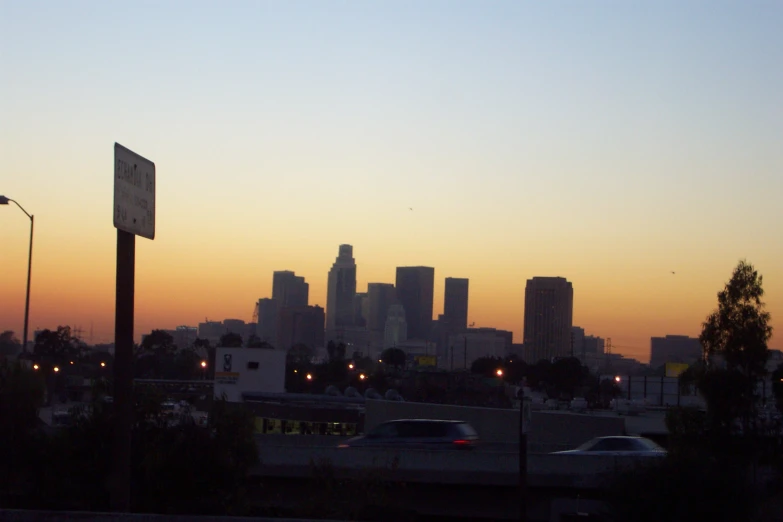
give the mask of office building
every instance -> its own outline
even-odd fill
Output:
[[[504,331],[491,328],[473,328],[459,334],[454,334],[449,337],[449,348],[447,353],[440,357],[439,366],[449,370],[456,370],[469,369],[474,361],[483,357],[490,357],[505,358],[511,345],[511,332]]]
[[[702,347],[699,339],[680,335],[667,335],[664,337],[651,337],[650,367],[654,368],[658,368],[669,362],[674,363],[679,363],[692,364],[702,357]]]
[[[585,332],[583,328],[574,325],[571,329],[571,344],[572,348],[571,352],[573,356],[578,358],[583,361],[585,357]]]
[[[273,293],[272,298],[276,300],[280,308],[287,307],[304,307],[309,305],[309,284],[305,282],[305,278],[298,276],[292,271],[275,271],[273,274]]]
[[[384,332],[386,321],[389,309],[396,301],[396,290],[394,285],[389,283],[368,283],[368,299],[367,328],[372,332]]]
[[[353,320],[354,326],[358,328],[366,328],[367,324],[367,319],[369,315],[369,300],[367,292],[355,293],[353,304],[354,316]]]
[[[225,333],[225,327],[222,322],[216,321],[207,321],[199,323],[197,331],[198,338],[208,340],[212,346],[216,346],[220,339]]]
[[[430,267],[416,266],[418,267],[398,267],[396,271],[396,281],[397,299],[404,309],[407,326],[407,334],[409,339],[426,339],[430,336],[433,314],[434,268]]]
[[[326,328],[331,331],[340,328],[350,327],[354,325],[354,297],[356,293],[356,264],[354,259],[351,245],[344,244],[339,246],[338,255],[328,275],[326,318]]]
[[[408,340],[408,329],[405,310],[400,304],[395,304],[389,307],[387,318],[385,323],[384,338],[384,349],[400,346]]]
[[[534,363],[542,359],[550,360],[557,357],[568,357],[571,353],[571,334],[573,311],[573,289],[572,284],[562,277],[535,277],[527,281],[525,293],[525,302],[523,334],[527,362]]]
[[[324,309],[318,306],[305,306],[303,307],[291,307],[281,308],[278,315],[277,340],[276,346],[277,350],[289,350],[293,345],[303,344],[313,349],[319,349],[325,347],[324,326],[325,318]]]
[[[605,341],[603,338],[591,335],[588,335],[583,338],[582,344],[583,342],[583,357],[587,357],[593,355],[599,356],[604,354],[605,350]]]
[[[277,341],[277,328],[279,308],[278,301],[272,298],[262,298],[257,302],[256,309],[257,320],[256,329],[256,336],[262,341],[274,346]]]
[[[452,332],[457,332],[465,330],[468,325],[468,298],[469,280],[466,278],[454,278],[450,277],[445,279],[444,308],[444,322]]]

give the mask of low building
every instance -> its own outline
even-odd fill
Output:
[[[265,348],[221,348],[216,348],[216,356],[213,362],[215,371],[214,388],[214,398],[220,398],[224,396],[229,402],[242,402],[244,393],[285,393],[285,385],[286,351]]]

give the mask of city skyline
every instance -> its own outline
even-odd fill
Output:
[[[394,282],[396,266],[435,266],[434,316],[443,309],[444,276],[470,278],[470,322],[512,331],[517,343],[522,337],[525,280],[538,276],[563,276],[575,288],[573,323],[622,347],[618,351],[646,361],[652,336],[697,335],[738,259],[747,259],[764,275],[765,299],[775,328],[783,315],[783,245],[777,228],[781,220],[783,116],[779,100],[783,87],[783,38],[779,28],[783,4],[699,5],[665,1],[638,7],[601,1],[569,9],[551,4],[434,2],[333,5],[236,2],[231,8],[194,1],[186,11],[174,5],[136,5],[121,12],[125,26],[146,28],[117,37],[117,7],[87,1],[81,10],[50,1],[45,18],[36,4],[4,3],[0,26],[6,80],[0,87],[0,193],[16,200],[36,216],[29,331],[65,324],[93,330],[96,343],[113,338],[116,234],[111,221],[113,145],[116,141],[157,164],[156,240],[137,239],[135,333],[229,316],[249,320],[258,298],[272,295],[270,273],[286,268],[307,279],[311,304],[326,305],[327,274],[337,244],[350,243],[360,250],[357,289],[364,292],[368,282]],[[17,208],[1,206],[0,215],[0,328],[22,333],[30,222]],[[779,333],[769,346],[783,348]]]

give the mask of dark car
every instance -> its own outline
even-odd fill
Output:
[[[359,447],[393,447],[402,446],[410,448],[473,449],[479,442],[479,436],[471,425],[463,421],[447,420],[407,419],[386,422],[377,426],[364,435],[352,438],[340,444],[340,448]]]

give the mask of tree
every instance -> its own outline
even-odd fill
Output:
[[[382,352],[380,357],[383,363],[394,368],[398,370],[404,367],[406,362],[406,355],[404,351],[398,348],[388,348]]]
[[[334,343],[334,341],[330,340],[327,345],[327,353],[330,361],[341,361],[345,360],[346,350],[346,345],[341,342],[338,344]]]
[[[730,430],[736,419],[742,419],[744,428],[748,428],[750,419],[756,410],[757,396],[756,387],[758,382],[766,373],[766,364],[769,353],[767,343],[771,336],[770,315],[764,310],[762,278],[753,266],[745,261],[740,261],[724,289],[718,293],[718,308],[706,318],[700,337],[706,364],[703,370],[694,375],[699,390],[707,403],[710,426],[719,431]],[[716,364],[722,358],[723,365]]]
[[[13,356],[18,354],[21,350],[21,343],[15,335],[13,331],[7,330],[0,333],[0,356]]]
[[[315,355],[315,350],[304,344],[299,343],[291,347],[288,351],[286,357],[288,365],[295,367],[305,367],[311,364],[312,360]]]
[[[578,390],[582,388],[586,383],[589,376],[589,371],[577,358],[571,357],[555,360],[549,370],[549,383],[555,390],[557,394],[563,398],[572,399]]]
[[[69,326],[58,326],[55,332],[47,329],[40,332],[36,337],[33,350],[34,356],[39,359],[54,364],[58,363],[61,364],[70,359],[77,358],[82,354],[84,346],[78,338],[73,336]]]
[[[229,332],[220,337],[219,346],[229,348],[234,348],[243,347],[244,343],[242,336],[233,332]]]
[[[772,334],[772,328],[769,324],[770,314],[766,312],[762,299],[764,292],[762,285],[763,279],[750,263],[740,261],[730,280],[722,291],[718,293],[718,307],[705,321],[700,338],[707,359],[717,355],[723,357],[727,369],[739,371],[754,381],[766,374],[766,364],[769,354],[767,343]]]
[[[173,354],[177,348],[174,343],[173,336],[163,330],[153,330],[150,334],[144,337],[140,346],[140,351],[145,354],[152,354],[160,356]]]
[[[273,349],[273,346],[265,341],[262,341],[257,335],[253,334],[248,338],[247,347],[252,348],[262,348]]]

